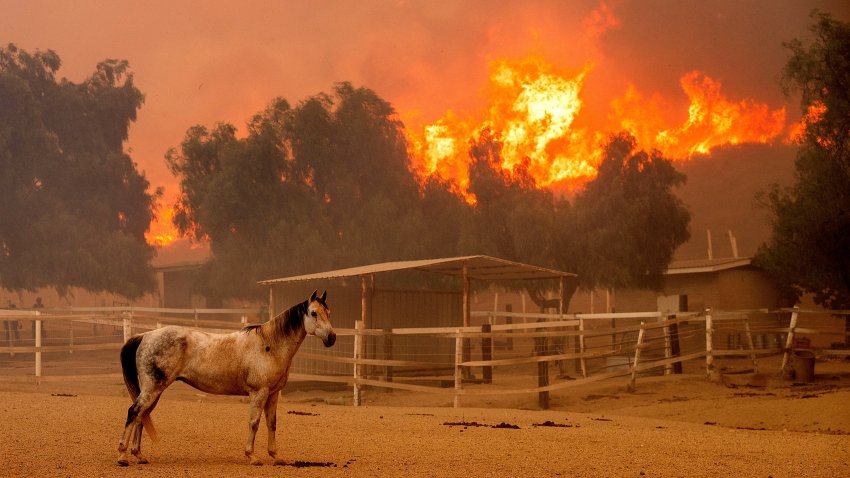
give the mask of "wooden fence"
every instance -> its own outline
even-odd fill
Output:
[[[134,307],[71,307],[39,310],[0,310],[0,319],[3,323],[3,330],[0,339],[0,356],[6,353],[11,358],[18,354],[34,354],[34,375],[38,381],[43,377],[43,354],[48,353],[73,353],[87,351],[118,350],[134,333],[159,328],[165,325],[181,325],[205,329],[210,331],[229,332],[242,327],[258,315],[260,309],[189,309]],[[51,324],[62,328],[60,337],[54,336],[50,341],[52,345],[45,345],[45,324]],[[91,324],[94,330],[89,336],[79,336],[80,324]],[[120,331],[120,335],[96,330],[97,326]],[[23,322],[31,324],[31,332],[28,338],[26,327],[20,328]],[[201,317],[216,317],[216,319]]]
[[[353,404],[360,405],[364,386],[451,395],[455,406],[460,406],[463,397],[536,393],[541,407],[548,407],[549,393],[602,380],[625,377],[627,386],[634,389],[637,377],[644,373],[682,373],[684,363],[697,364],[704,359],[706,375],[716,377],[716,361],[739,357],[750,358],[753,371],[758,371],[758,358],[783,355],[781,369],[786,367],[790,353],[795,349],[795,337],[803,333],[809,336],[823,334],[843,337],[848,334],[842,328],[814,327],[802,329],[796,325],[798,317],[804,314],[837,316],[848,315],[849,311],[805,311],[796,309],[766,310],[712,311],[667,315],[658,312],[566,315],[477,312],[472,316],[487,317],[485,325],[469,327],[384,329],[363,329],[358,325],[353,329],[337,330],[338,336],[353,336],[351,350],[322,351],[319,347],[299,354],[303,360],[351,364],[349,371],[333,375],[293,374],[294,379],[347,383],[353,387]],[[411,336],[421,341],[435,339],[453,341],[453,351],[435,358],[424,355],[414,360],[398,358],[398,349],[392,345],[396,339]],[[850,352],[845,349],[822,348],[813,350],[820,355],[847,356]],[[556,365],[560,373],[554,382],[550,382],[551,369]],[[432,374],[422,375],[422,370],[431,370]],[[421,373],[404,374],[411,369]],[[470,359],[477,351],[480,358]]]
[[[806,311],[795,308],[773,311],[761,310],[715,311],[670,315],[657,312],[594,314],[534,314],[503,312],[472,312],[480,325],[468,327],[365,329],[359,320],[352,329],[337,329],[337,346],[327,349],[312,337],[308,337],[290,374],[290,381],[316,381],[351,385],[354,405],[361,405],[364,387],[442,394],[451,398],[457,408],[465,397],[523,394],[537,394],[540,407],[548,408],[550,393],[612,378],[625,378],[627,387],[634,388],[640,375],[682,373],[685,363],[698,371],[703,360],[706,374],[711,377],[717,373],[716,361],[738,357],[751,361],[753,371],[758,371],[760,357],[783,355],[781,368],[785,368],[798,337],[825,334],[845,339],[847,331],[818,326],[799,328],[799,318],[808,314],[843,317],[850,311]],[[152,330],[166,324],[181,324],[225,333],[243,326],[259,312],[254,309],[227,309],[77,308],[42,312],[22,312],[0,311],[2,321],[32,320],[34,325],[33,345],[12,345],[13,340],[4,335],[0,354],[35,354],[35,380],[43,380],[42,353],[117,350],[134,331]],[[50,340],[58,345],[43,345],[41,334],[42,323],[97,324],[113,328],[113,339],[102,343],[79,343],[70,327],[70,335]],[[309,373],[309,363],[336,363],[332,373]],[[822,355],[850,356],[847,349],[822,348],[815,351]],[[225,320],[201,318],[212,314]]]

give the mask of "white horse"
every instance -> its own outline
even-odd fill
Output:
[[[268,452],[277,466],[284,463],[277,455],[275,435],[277,402],[280,390],[285,386],[293,357],[307,334],[320,337],[326,347],[332,346],[337,338],[330,321],[330,312],[326,302],[326,291],[318,297],[315,290],[309,300],[297,304],[264,324],[248,326],[240,331],[228,334],[212,334],[179,326],[168,326],[135,336],[127,341],[120,352],[124,378],[129,394],[134,401],[128,412],[125,428],[119,444],[119,465],[128,467],[127,445],[140,464],[148,462],[141,454],[141,438],[143,427],[154,441],[156,436],[150,416],[163,391],[177,379],[207,393],[226,395],[246,395],[250,397],[249,434],[244,452],[252,465],[261,465],[262,461],[254,453],[254,443],[261,416],[264,410],[268,429]]]

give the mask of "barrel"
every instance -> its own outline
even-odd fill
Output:
[[[795,350],[792,356],[792,365],[795,371],[795,382],[802,383],[811,383],[814,379],[815,354],[809,350]]]

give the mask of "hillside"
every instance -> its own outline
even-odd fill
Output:
[[[707,239],[706,230],[711,230],[714,257],[732,257],[732,252],[727,232],[731,230],[737,242],[739,256],[752,256],[768,237],[770,232],[766,211],[757,205],[756,194],[760,191],[765,191],[772,182],[790,186],[793,176],[796,147],[785,145],[761,145],[750,144],[715,149],[710,156],[699,156],[689,161],[677,163],[678,169],[687,175],[687,183],[676,192],[692,213],[690,229],[692,238],[677,250],[675,260],[707,258]]]

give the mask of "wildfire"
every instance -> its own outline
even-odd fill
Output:
[[[174,208],[169,206],[159,205],[157,217],[151,222],[150,227],[145,236],[147,243],[156,247],[164,247],[169,245],[179,238],[179,234],[172,221],[174,214]]]
[[[793,125],[788,136],[788,141],[792,143],[801,142],[808,126],[819,122],[827,111],[827,107],[822,102],[818,101],[809,105],[806,113],[799,121],[799,122]],[[817,139],[822,143],[823,143],[823,139]]]
[[[592,67],[588,66],[573,75],[558,74],[543,60],[536,58],[522,61],[499,60],[491,64],[489,106],[485,117],[474,120],[457,118],[453,113],[424,126],[419,133],[409,131],[412,153],[424,175],[437,174],[455,181],[463,192],[468,184],[468,143],[487,127],[502,144],[503,169],[510,170],[527,161],[529,171],[541,187],[572,181],[583,182],[594,176],[601,156],[601,146],[609,134],[625,130],[634,135],[643,149],[657,149],[670,159],[685,160],[695,154],[706,154],[714,147],[731,144],[771,142],[786,130],[786,108],[771,109],[765,104],[749,99],[734,101],[723,96],[720,82],[699,71],[692,71],[681,76],[680,85],[689,101],[685,122],[675,125],[667,101],[658,95],[646,98],[632,85],[610,104],[609,123],[594,130],[574,124],[585,106],[581,95],[583,86],[590,76]]]
[[[658,149],[670,158],[685,159],[694,154],[706,154],[714,147],[730,144],[753,143],[767,143],[778,137],[785,130],[786,118],[785,108],[770,110],[767,105],[748,99],[736,102],[725,98],[721,92],[721,83],[698,71],[692,71],[681,77],[680,84],[690,101],[687,120],[679,128],[663,128],[657,120],[658,106],[652,103],[648,108],[641,107],[641,99],[632,86],[624,97],[614,102],[614,111],[620,113],[620,126],[633,134],[644,147]],[[641,127],[640,122],[647,120],[648,126]]]
[[[558,72],[540,57],[519,61],[499,60],[491,63],[488,106],[480,118],[463,118],[449,110],[443,118],[416,128],[408,128],[407,133],[415,169],[424,177],[435,174],[455,182],[457,192],[474,204],[475,199],[469,192],[469,143],[487,128],[502,145],[502,166],[505,170],[526,169],[540,187],[572,188],[594,177],[602,154],[602,146],[610,134],[625,130],[635,136],[641,148],[658,150],[669,159],[686,160],[695,154],[708,154],[712,148],[731,144],[772,142],[786,131],[786,108],[773,109],[752,99],[732,100],[723,95],[721,82],[699,71],[688,72],[680,78],[680,85],[688,101],[687,110],[676,111],[670,100],[657,94],[647,96],[630,84],[624,93],[610,102],[607,124],[578,127],[577,122],[586,106],[581,94],[586,81],[592,81],[592,64],[568,74]],[[174,209],[162,206],[159,216],[145,236],[149,244],[164,248],[180,236],[172,223]],[[812,107],[799,125],[791,128],[790,138],[799,137],[806,124],[817,121],[824,108]]]
[[[456,181],[463,191],[468,184],[468,142],[485,128],[489,128],[503,144],[503,167],[510,170],[527,160],[529,171],[542,187],[558,181],[595,174],[595,165],[599,155],[597,148],[589,148],[598,138],[572,126],[583,105],[580,95],[582,85],[589,70],[589,66],[571,78],[556,74],[544,60],[534,58],[515,63],[504,60],[492,63],[493,71],[490,78],[493,95],[486,119],[479,121],[462,121],[450,112],[445,117],[423,127],[423,133],[419,137],[409,132],[411,145],[421,170],[426,174],[437,174]]]

